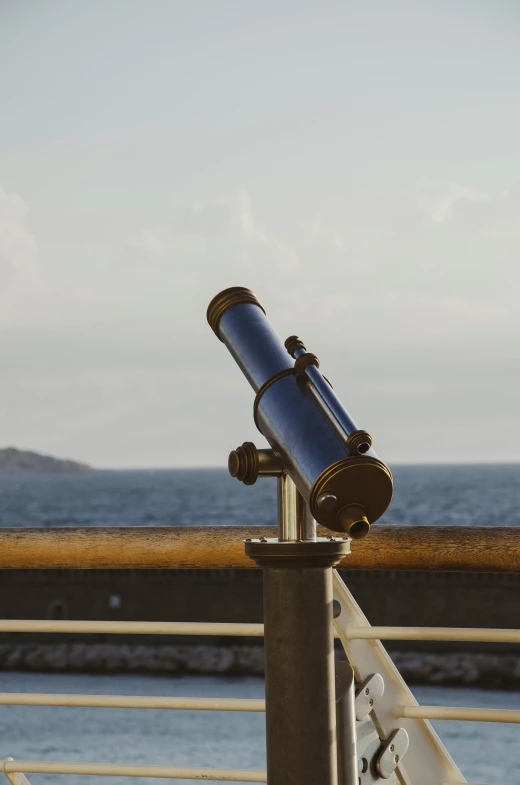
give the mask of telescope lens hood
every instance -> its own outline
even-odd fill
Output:
[[[265,314],[265,310],[252,291],[246,288],[245,287],[231,287],[222,291],[213,298],[210,303],[207,310],[207,319],[209,324],[219,339],[222,340],[219,333],[219,326],[220,320],[226,311],[233,306],[247,303],[257,305]]]

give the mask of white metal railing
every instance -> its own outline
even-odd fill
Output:
[[[446,720],[455,720],[468,721],[509,723],[520,724],[520,710],[508,710],[475,708],[414,705],[410,706],[400,706],[395,708],[394,715],[395,717],[423,719]]]
[[[428,720],[462,720],[484,722],[520,723],[520,711],[419,705],[386,651],[381,644],[380,640],[466,641],[520,643],[520,632],[516,630],[403,627],[372,627],[364,615],[338,574],[334,571],[334,598],[338,605],[335,627],[359,682],[366,682],[376,672],[384,678],[384,693],[372,709],[371,716],[380,737],[388,739],[398,726],[403,727],[409,735],[409,750],[399,764],[399,781],[408,785],[457,785],[467,782],[430,724]]]
[[[0,632],[22,632],[57,633],[80,633],[169,635],[262,637],[264,630],[263,624],[231,623],[171,622],[75,621],[65,620],[61,621],[49,620],[0,620]]]
[[[336,634],[342,641],[359,679],[365,676],[356,656],[356,644],[372,647],[376,644],[380,649],[363,650],[365,658],[364,667],[373,672],[383,672],[393,704],[387,720],[379,710],[376,723],[384,734],[387,724],[398,719],[413,723],[429,720],[458,720],[486,722],[520,723],[520,711],[438,706],[419,706],[409,691],[395,680],[395,667],[380,645],[380,640],[427,641],[458,641],[520,643],[520,631],[505,629],[471,629],[370,626],[355,604],[349,592],[336,574],[335,579],[335,595],[342,606],[342,616],[336,620]],[[211,698],[27,693],[0,693],[0,705],[75,707],[254,712],[265,712],[265,701],[260,699]],[[24,773],[83,774],[106,776],[140,777],[247,782],[266,782],[266,772],[261,770],[221,769],[209,768],[77,763],[73,762],[19,761],[7,758],[0,763],[0,770],[16,785],[27,785]],[[81,633],[250,637],[262,637],[264,629],[262,624],[162,622],[119,622],[35,620],[0,620],[0,632]],[[436,743],[427,726],[415,725],[415,738],[421,750],[426,739],[434,748]],[[444,785],[466,782],[459,771],[450,765],[448,755],[448,763],[438,769],[449,775]],[[419,779],[405,777],[406,782],[426,782],[423,777]],[[425,761],[420,762],[423,773]],[[436,783],[445,781],[438,778]]]
[[[252,712],[265,712],[265,701],[260,699],[210,698],[137,696],[101,695],[22,693],[0,693],[0,705],[52,706],[61,707],[82,707],[144,709],[219,711]]]
[[[95,775],[103,776],[144,777],[158,778],[229,781],[246,782],[267,782],[267,777],[265,771],[184,767],[117,765],[109,764],[92,764],[68,762],[18,761],[6,757],[1,764],[1,769],[5,774],[24,773]]]
[[[243,637],[263,637],[264,625],[257,623],[214,623],[192,622],[124,622],[32,620],[0,620],[0,632],[37,633],[132,634],[157,635]],[[513,643],[520,643],[520,630],[510,629],[456,628],[434,627],[346,626],[344,632],[345,637],[352,640],[380,640]]]
[[[71,762],[21,761],[6,758],[0,764],[0,768],[14,785],[31,785],[23,775],[28,773],[75,774],[106,776],[139,777],[245,782],[267,782],[266,770],[256,770],[155,766],[142,766],[111,764],[92,764]],[[212,698],[137,696],[24,693],[0,693],[0,705],[118,708],[216,711],[265,712],[265,701],[260,699]],[[0,632],[45,633],[128,634],[238,637],[262,637],[264,629],[263,624],[164,622],[127,622],[28,620],[0,620]]]
[[[346,626],[344,630],[344,636],[352,640],[388,640],[411,641],[478,642],[513,643],[520,643],[520,630],[512,629],[457,628],[433,627],[400,627],[378,626],[362,627]]]

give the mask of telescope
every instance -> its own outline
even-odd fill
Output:
[[[259,475],[289,477],[299,493],[294,504],[301,498],[308,508],[307,515],[329,529],[355,539],[366,536],[371,524],[385,512],[392,498],[393,484],[391,472],[374,451],[370,434],[357,426],[335,393],[329,381],[319,370],[319,361],[297,336],[291,336],[283,343],[268,321],[264,308],[250,289],[232,286],[216,295],[208,306],[207,319],[216,335],[226,346],[255,392],[253,411],[255,424],[270,445],[272,450],[257,450],[254,444],[246,442],[229,456],[229,473],[246,484],[253,484]],[[312,528],[307,522],[300,539],[313,539]]]
[[[338,772],[341,768],[341,783],[357,783],[359,778],[355,748],[354,676],[350,667],[348,701],[335,716],[335,682],[332,571],[350,553],[350,542],[367,534],[371,524],[383,514],[391,500],[393,488],[391,472],[375,453],[369,432],[359,429],[319,369],[319,361],[294,334],[283,343],[269,323],[264,308],[250,289],[234,286],[215,295],[206,312],[211,327],[230,352],[254,390],[253,421],[272,449],[259,449],[249,441],[230,453],[228,465],[230,474],[250,486],[260,477],[278,477],[278,538],[245,538],[245,553],[263,570],[264,649],[265,669],[267,780],[271,785],[338,785]],[[316,521],[341,536],[316,537]],[[343,748],[351,750],[344,762],[338,760],[336,739],[343,738]]]

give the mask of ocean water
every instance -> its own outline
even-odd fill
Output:
[[[211,525],[267,525],[276,523],[276,482],[272,479],[259,480],[254,486],[247,487],[230,477],[225,469],[188,469],[184,470],[104,471],[73,475],[0,475],[0,527],[106,526]],[[395,484],[394,497],[389,509],[379,522],[424,525],[520,525],[520,467],[520,463],[503,465],[426,466],[392,466]]]
[[[265,768],[264,715],[234,713],[0,706],[0,759],[9,756],[20,759],[247,768]],[[224,469],[200,470],[101,472],[80,475],[0,476],[0,526],[11,527],[257,524],[275,524],[275,482],[268,479],[248,488],[230,478]],[[520,525],[520,464],[516,465],[394,467],[395,493],[392,505],[382,520],[386,523],[451,525]],[[256,678],[49,674],[0,672],[0,692],[48,692],[102,694],[263,697],[263,681]],[[440,722],[433,724],[469,782],[520,785],[520,725]],[[426,704],[475,706],[520,709],[520,693],[489,690],[423,687],[414,689],[418,701]],[[30,775],[32,783],[77,785],[94,780],[87,777]],[[106,777],[101,781],[115,785],[123,780]]]
[[[265,738],[264,715],[259,713],[174,711],[2,706],[0,710],[0,756],[24,760],[37,760],[146,765],[166,765],[265,769]],[[263,682],[260,678],[198,677],[173,678],[123,675],[111,676],[66,674],[0,673],[0,691],[149,695],[263,698]],[[518,785],[520,765],[520,725],[449,722],[433,723],[448,750],[469,782]],[[520,709],[520,695],[516,693],[467,689],[421,687],[414,690],[419,703],[428,704]],[[32,774],[28,779],[34,783],[78,785],[94,781],[92,777],[64,775],[58,776]],[[113,777],[103,777],[100,781],[109,785],[124,781]],[[135,782],[151,784],[159,780],[139,778]]]

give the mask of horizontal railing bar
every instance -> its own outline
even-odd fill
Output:
[[[9,620],[0,620],[0,632],[74,633],[130,634],[161,635],[263,637],[263,624],[229,623],[177,622],[138,622],[116,621],[82,621],[60,620]]]
[[[0,770],[6,772],[64,774],[139,777],[182,779],[195,779],[244,782],[267,782],[266,771],[258,770],[225,769],[158,766],[141,766],[63,762],[23,761],[7,759],[0,764]]]
[[[0,620],[0,632],[37,633],[133,634],[154,635],[243,637],[262,637],[264,633],[264,624],[250,623],[159,622],[40,620]],[[366,639],[412,641],[459,641],[511,643],[520,643],[520,630],[505,629],[453,628],[429,627],[396,627],[376,626],[374,627],[349,627],[346,631],[348,638],[352,640]]]
[[[165,527],[110,527],[35,529],[0,529],[0,568],[31,569],[35,568],[140,569],[256,568],[255,563],[244,554],[244,538],[277,537],[277,527],[243,527],[227,526]],[[520,572],[520,527],[458,527],[381,525],[375,524],[366,538],[353,541],[350,555],[346,556],[341,566],[353,569],[500,572]],[[321,536],[330,532],[320,527],[317,531]]]
[[[370,639],[383,640],[414,641],[443,641],[472,642],[520,643],[520,630],[512,629],[460,628],[428,627],[403,627],[376,626],[372,627],[346,627],[346,637],[352,640]]]
[[[394,713],[397,718],[403,718],[437,720],[454,720],[484,722],[513,723],[517,724],[520,723],[520,710],[510,710],[475,708],[432,706],[418,706],[412,705],[396,707]]]
[[[186,710],[219,711],[258,712],[265,712],[265,701],[260,699],[210,698],[141,696],[97,695],[69,694],[10,693],[0,693],[0,705],[52,706],[67,707],[131,708],[140,709]]]

